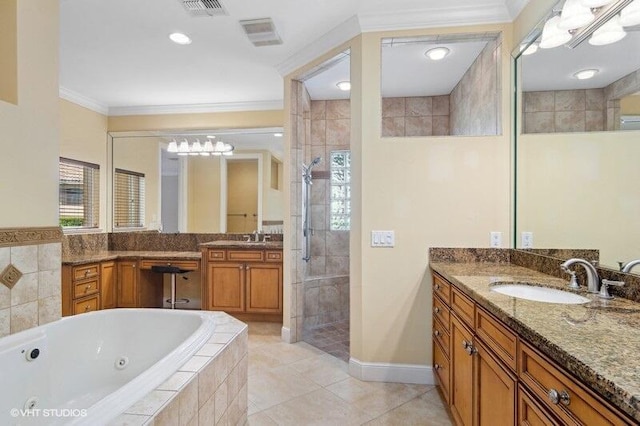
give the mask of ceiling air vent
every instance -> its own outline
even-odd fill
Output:
[[[228,15],[228,14],[225,8],[219,0],[179,0],[188,12],[193,16],[209,16]]]
[[[282,44],[282,41],[278,34],[271,18],[261,18],[263,19],[245,20],[239,21],[250,41],[256,46],[261,47],[259,46],[277,45]]]

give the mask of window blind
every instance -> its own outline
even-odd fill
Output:
[[[59,224],[64,228],[97,228],[99,224],[99,165],[60,157],[59,162]]]
[[[120,169],[115,169],[114,180],[114,228],[129,228],[144,227],[145,185],[145,175],[137,172]]]

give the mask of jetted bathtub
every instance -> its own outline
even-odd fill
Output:
[[[0,425],[57,425],[61,424],[96,425],[107,424],[134,403],[161,384],[204,345],[213,333],[215,317],[211,312],[153,309],[112,309],[68,317],[0,339]]]

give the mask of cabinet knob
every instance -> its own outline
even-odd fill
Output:
[[[567,407],[570,403],[570,396],[566,390],[562,390],[561,393],[554,389],[550,389],[548,393],[549,400],[550,400],[552,404],[556,405],[560,403],[561,403]]]
[[[247,271],[250,270],[250,266],[248,265],[246,265],[246,269]]]
[[[435,284],[434,287],[435,290],[440,290],[440,286],[439,284]]]
[[[436,314],[440,312],[440,308],[439,307],[435,307],[434,310],[434,311]]]
[[[85,288],[85,293],[89,291],[91,289],[91,285],[89,284],[87,284]]]
[[[244,265],[240,265],[239,268],[240,270],[244,269]]]
[[[463,340],[462,343],[463,348],[464,348],[468,355],[472,356],[473,355],[476,353],[477,353],[477,349],[473,346],[472,342],[468,342],[465,340]]]
[[[90,306],[88,305],[86,305],[84,310],[86,311],[84,312],[88,312],[90,310]]]
[[[439,330],[435,330],[434,332],[434,336],[437,337],[439,337],[441,334]]]
[[[435,365],[434,363],[434,368],[437,372],[438,371],[443,367],[439,364],[437,363]]]

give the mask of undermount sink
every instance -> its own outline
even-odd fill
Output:
[[[588,298],[569,292],[551,288],[536,286],[521,284],[506,284],[502,285],[497,285],[491,288],[492,291],[517,298],[541,302],[563,304],[582,304],[591,301]]]

